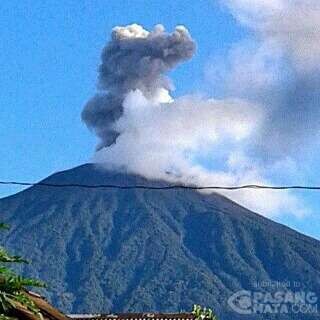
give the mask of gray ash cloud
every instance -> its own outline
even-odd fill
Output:
[[[112,145],[116,140],[119,134],[113,127],[113,124],[120,118],[123,113],[123,108],[122,104],[127,94],[132,91],[138,89],[148,98],[152,98],[162,89],[171,90],[171,85],[170,80],[166,77],[166,73],[171,70],[178,64],[191,58],[195,51],[196,46],[187,29],[182,26],[177,26],[172,33],[167,33],[162,25],[155,26],[154,30],[149,32],[138,25],[134,24],[123,27],[115,27],[112,32],[110,41],[106,44],[101,56],[102,62],[99,68],[99,93],[90,100],[86,105],[82,113],[82,119],[90,129],[94,130],[101,140],[97,148],[98,149]]]

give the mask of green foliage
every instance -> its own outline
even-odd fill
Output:
[[[29,297],[26,293],[26,287],[44,287],[44,284],[39,281],[32,279],[22,277],[18,275],[7,267],[8,264],[17,263],[27,263],[27,261],[18,256],[12,256],[2,247],[0,247],[0,320],[12,320],[16,318],[10,317],[10,312],[18,305],[22,306],[33,313],[38,316],[39,320],[43,318],[40,311],[34,303]],[[0,229],[8,229],[8,226],[0,222]]]
[[[199,305],[194,305],[193,308],[192,314],[195,315],[195,319],[198,320],[218,320],[217,318],[214,314],[213,310],[209,308],[203,307],[202,307]]]

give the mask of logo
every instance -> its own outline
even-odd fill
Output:
[[[235,312],[242,315],[263,314],[288,314],[292,313],[297,314],[299,313],[304,314],[313,314],[318,313],[318,298],[314,292],[295,291],[287,290],[281,290],[273,292],[251,291],[242,290],[233,294],[228,300],[229,307]]]
[[[235,293],[228,299],[228,304],[231,308],[234,311],[238,313],[243,315],[247,315],[252,313],[252,300],[251,293],[252,292],[243,290]]]

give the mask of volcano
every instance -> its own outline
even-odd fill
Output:
[[[135,189],[125,190],[106,188],[89,189],[76,187],[57,188],[41,186],[34,186],[17,194],[0,200],[1,220],[11,225],[10,231],[2,235],[2,241],[13,253],[28,257],[32,264],[21,267],[20,271],[29,276],[39,278],[49,284],[45,294],[56,307],[70,313],[143,312],[155,311],[168,312],[189,311],[195,303],[212,307],[221,319],[301,319],[301,315],[285,314],[250,314],[250,305],[240,305],[240,310],[245,311],[242,315],[230,303],[230,298],[239,291],[273,293],[281,289],[311,293],[320,298],[320,242],[265,218],[240,206],[225,197],[215,193],[209,195],[190,190],[161,190]],[[95,185],[104,184],[162,186],[168,185],[163,181],[150,181],[140,176],[103,170],[92,164],[88,164],[54,174],[42,182],[56,184],[84,184]],[[319,319],[315,314],[304,314],[302,319]]]

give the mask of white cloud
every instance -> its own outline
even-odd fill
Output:
[[[257,37],[266,42],[272,42],[284,50],[292,60],[296,68],[300,69],[300,71],[309,71],[319,67],[320,63],[320,4],[318,0],[226,0],[225,2],[230,8],[236,18],[242,23],[246,25],[255,31]]]

